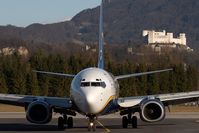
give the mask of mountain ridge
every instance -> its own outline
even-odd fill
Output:
[[[199,6],[199,0],[184,0],[186,1],[178,0],[114,0],[106,0],[104,8],[104,23],[105,41],[110,44],[127,44],[129,40],[133,43],[139,44],[143,44],[142,30],[148,29],[159,30],[165,30],[169,32],[173,32],[175,36],[180,33],[186,33],[187,37],[188,45],[194,48],[199,49],[198,42],[199,44],[199,14],[198,10]],[[0,26],[0,38],[3,39],[16,38],[28,41],[42,42],[51,44],[72,42],[81,43],[87,43],[89,42],[94,43],[98,43],[98,26],[99,6],[91,9],[86,9],[82,11],[76,15],[69,21],[60,22],[51,24],[33,24],[23,28],[22,27],[8,26]]]

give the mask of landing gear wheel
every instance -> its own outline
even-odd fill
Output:
[[[122,119],[122,124],[123,128],[127,128],[128,126],[128,119],[125,115]]]
[[[89,117],[88,126],[88,131],[96,131],[96,121],[97,117],[95,116],[91,116]]]
[[[137,128],[137,118],[138,117],[134,116],[132,118],[132,128]]]
[[[71,117],[69,117],[67,121],[68,123],[68,128],[73,128],[73,118]]]
[[[91,128],[88,124],[88,130],[90,133],[91,129]]]
[[[93,131],[96,131],[96,125],[97,124],[93,123],[93,128],[92,126]]]
[[[64,128],[64,118],[63,117],[59,117],[58,120],[58,129],[63,130]]]

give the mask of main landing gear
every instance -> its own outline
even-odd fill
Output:
[[[132,128],[137,128],[137,117],[136,116],[132,116],[132,114],[128,114],[128,118],[127,116],[123,116],[122,120],[122,124],[123,128],[127,128],[130,123],[132,126]]]
[[[71,117],[67,117],[67,115],[63,115],[63,117],[59,117],[58,120],[58,129],[62,130],[63,128],[64,130],[64,125],[68,125],[68,128],[73,128],[73,118]]]
[[[92,116],[89,116],[91,117],[87,117],[89,118],[88,125],[88,131],[96,131],[96,117]]]

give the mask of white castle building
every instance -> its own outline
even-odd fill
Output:
[[[157,32],[153,30],[152,31],[146,30],[143,31],[143,36],[147,36],[148,34],[148,42],[149,44],[158,43],[173,43],[177,44],[186,45],[186,38],[185,33],[180,33],[180,36],[178,38],[174,38],[173,35],[173,33],[166,33],[166,32],[164,29],[163,32]]]
[[[157,32],[153,30],[145,30],[144,29],[143,34],[144,37],[148,36],[148,44],[152,45],[152,46],[156,44],[162,44],[158,46],[164,47],[165,46],[175,48],[176,48],[178,44],[178,46],[183,46],[188,50],[194,51],[192,50],[194,49],[191,49],[187,46],[186,37],[185,33],[180,33],[179,37],[175,38],[173,37],[173,33],[166,33],[166,31],[164,30],[161,32]]]

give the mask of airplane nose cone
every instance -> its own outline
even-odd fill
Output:
[[[97,94],[99,93],[95,91],[98,91],[96,90],[90,90],[92,91],[88,91],[84,92],[85,100],[86,105],[84,110],[86,110],[84,111],[90,114],[94,114],[99,113],[100,109],[99,110],[100,105],[99,100],[100,99]]]
[[[87,109],[88,113],[94,114],[97,113],[97,96],[93,94],[89,95],[87,95],[86,98],[87,107],[89,107]]]
[[[86,95],[86,101],[88,105],[92,105],[93,104],[95,100],[93,95]]]

